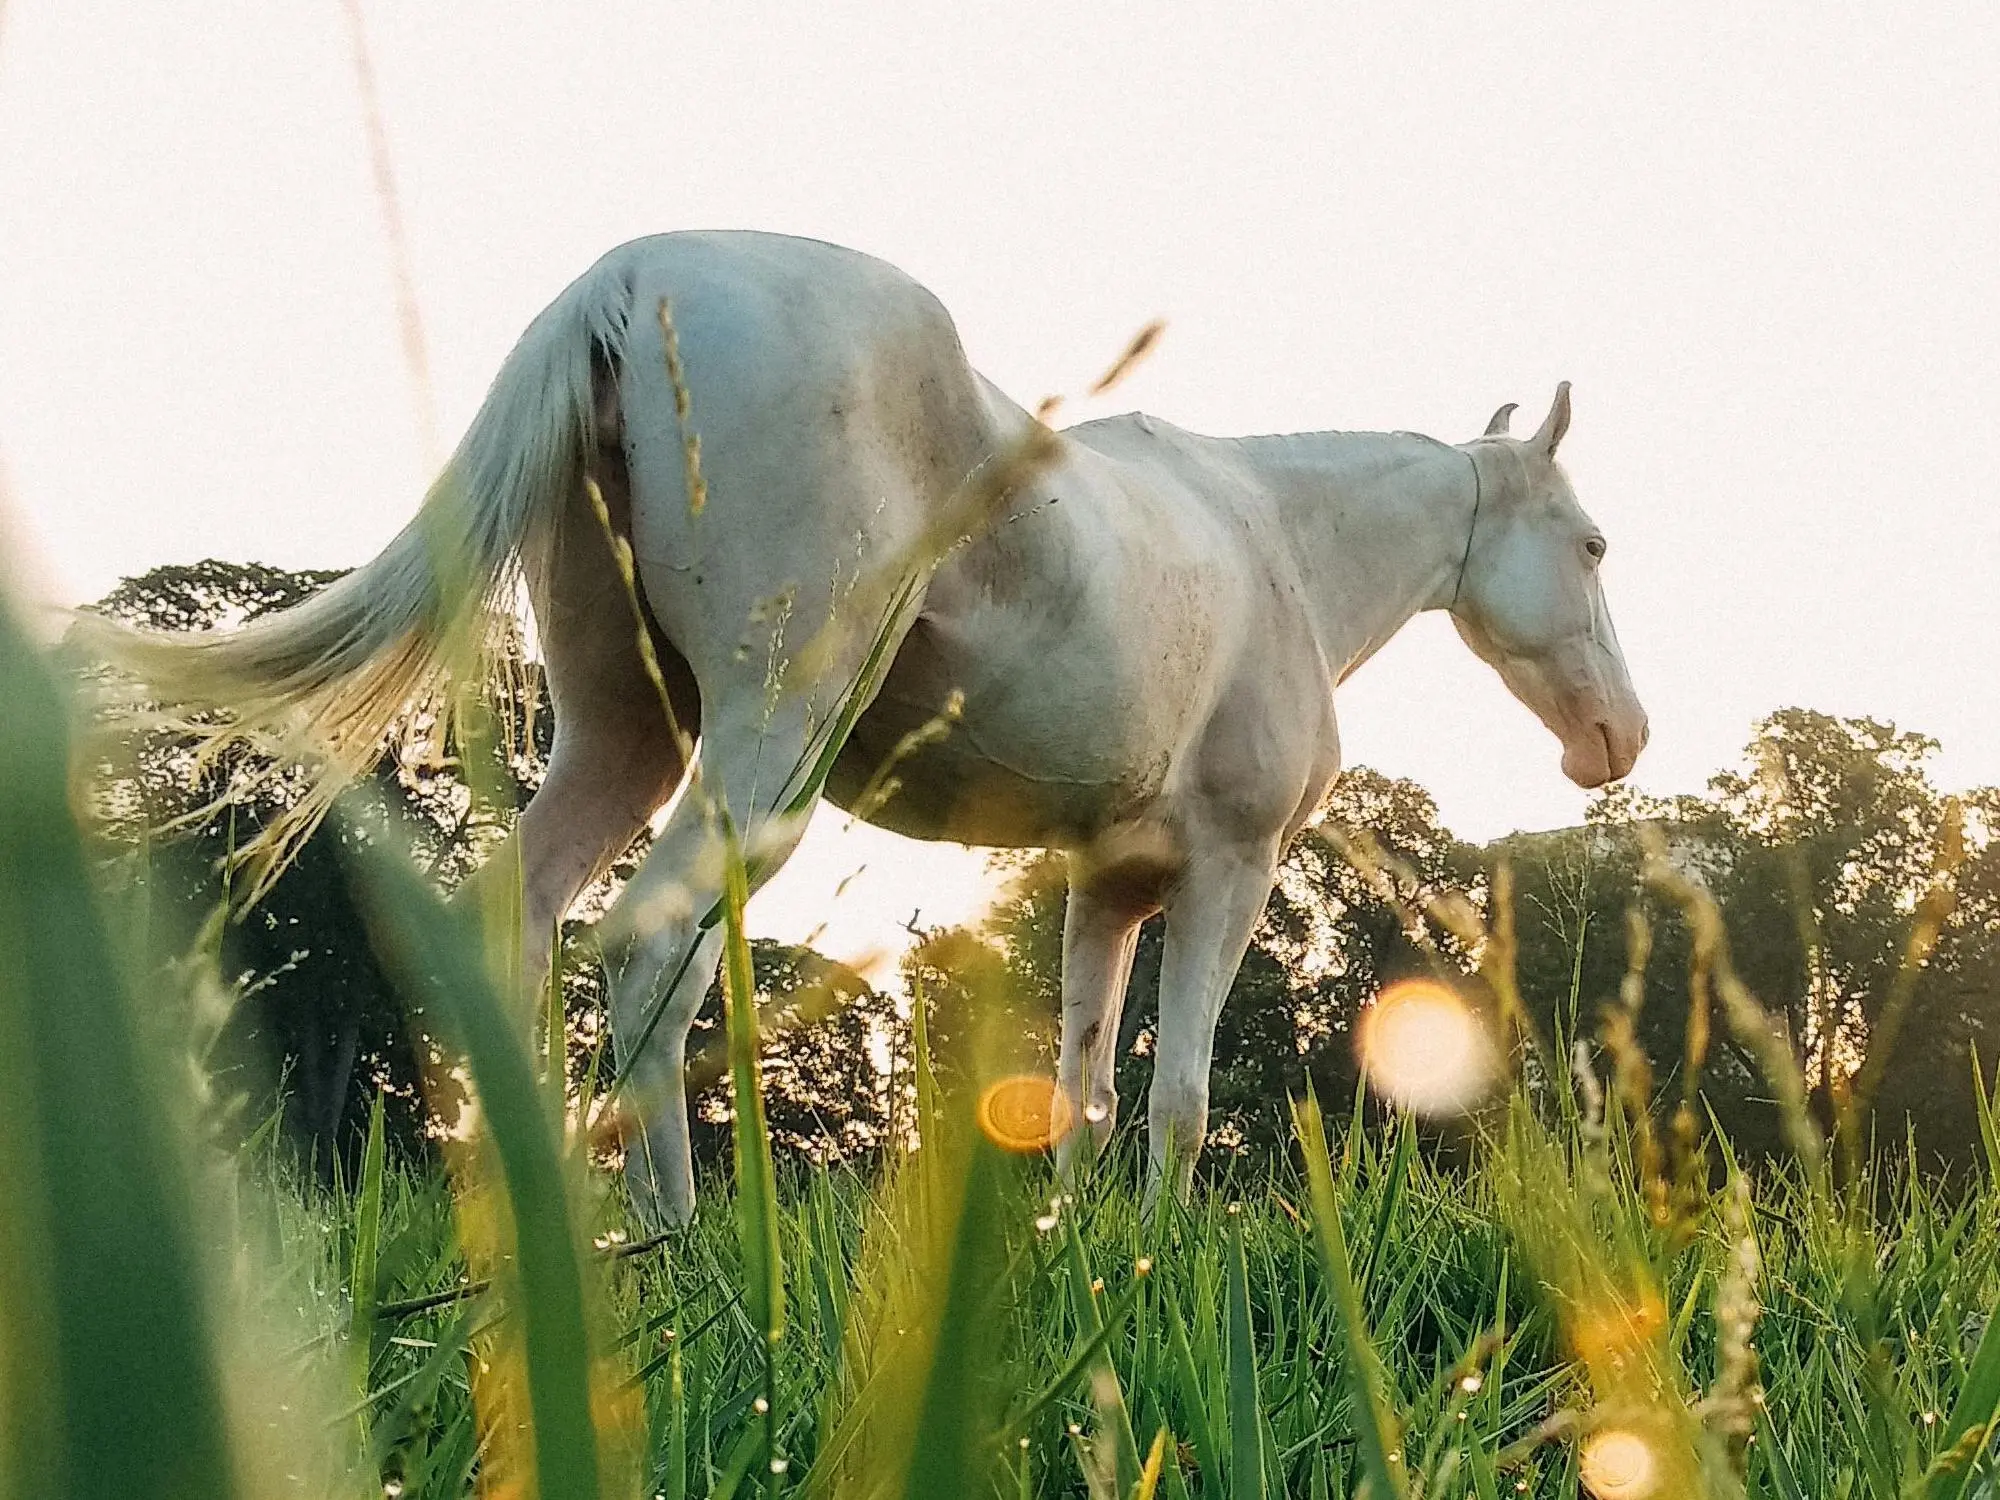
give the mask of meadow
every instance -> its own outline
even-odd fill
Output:
[[[1561,1042],[1513,1038],[1514,1082],[1452,1123],[1450,1151],[1435,1150],[1410,1116],[1300,1099],[1292,1157],[1253,1174],[1222,1162],[1189,1202],[1146,1206],[1128,1137],[1082,1181],[1065,1186],[1040,1148],[1051,1121],[1001,1078],[933,1070],[917,1006],[900,1147],[865,1170],[779,1171],[763,1119],[740,855],[723,908],[734,1161],[689,1228],[641,1238],[597,1158],[616,1147],[617,1111],[580,1116],[561,1005],[530,1021],[506,1004],[482,914],[441,904],[406,859],[363,848],[354,867],[376,944],[477,1095],[477,1111],[430,1165],[391,1160],[378,1113],[359,1172],[328,1187],[290,1166],[272,1123],[236,1120],[205,1074],[202,1050],[235,998],[213,965],[214,933],[163,964],[150,955],[145,855],[106,863],[78,820],[70,705],[56,675],[10,620],[0,626],[0,1095],[0,1473],[8,1496],[452,1495],[536,1496],[1376,1496],[1966,1496],[1993,1493],[2000,1406],[2000,1129],[1981,1089],[1985,1161],[1961,1181],[1927,1176],[1913,1150],[1830,1150],[1801,1110],[1792,1160],[1740,1164],[1690,1105],[1656,1121],[1642,1061],[1608,1034],[1604,1079]],[[1696,948],[1721,1024],[1755,1029],[1755,1006],[1715,943]],[[1512,1016],[1505,921],[1482,937],[1484,989]],[[1681,881],[1699,932],[1702,893]]]

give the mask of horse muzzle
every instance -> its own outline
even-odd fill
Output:
[[[1599,715],[1588,718],[1574,733],[1564,736],[1562,770],[1569,779],[1584,789],[1595,789],[1624,779],[1631,771],[1649,738],[1649,725],[1644,712],[1635,709],[1628,715]]]

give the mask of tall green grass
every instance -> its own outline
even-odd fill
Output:
[[[769,1450],[755,1402],[769,1390],[763,1355],[774,1348],[784,1494],[948,1493],[1045,1494],[1130,1493],[1090,1481],[1132,1469],[1164,1428],[1169,1462],[1157,1494],[1346,1496],[1373,1479],[1382,1495],[1574,1495],[1583,1440],[1607,1415],[1591,1362],[1624,1359],[1659,1385],[1609,1415],[1663,1428],[1662,1458],[1690,1465],[1698,1494],[1957,1495],[1950,1456],[1968,1433],[1988,1434],[2000,1393],[2000,1336],[1985,1333],[2000,1288],[1999,1195],[1985,1185],[1960,1198],[1895,1162],[1872,1182],[1866,1242],[1794,1168],[1762,1175],[1748,1199],[1758,1255],[1757,1388],[1740,1479],[1732,1479],[1727,1412],[1710,1407],[1729,1374],[1727,1306],[1740,1282],[1741,1249],[1723,1203],[1676,1249],[1651,1237],[1643,1197],[1627,1184],[1587,1210],[1562,1199],[1589,1170],[1584,1144],[1534,1134],[1520,1156],[1461,1171],[1406,1148],[1407,1124],[1382,1135],[1333,1133],[1325,1171],[1238,1178],[1147,1221],[1129,1154],[1067,1199],[1045,1168],[968,1142],[931,1183],[914,1157],[890,1179],[842,1170],[781,1176],[776,1227],[792,1295],[784,1338],[770,1346],[746,1298],[740,1201],[719,1181],[692,1227],[660,1249],[614,1260],[607,1293],[647,1415],[651,1493],[749,1493]],[[435,1177],[392,1164],[382,1200],[388,1307],[462,1286],[449,1194]],[[1624,1299],[1590,1345],[1568,1326],[1576,1291],[1540,1279],[1562,1221],[1519,1223],[1573,1210],[1603,1227],[1586,1252],[1608,1262],[1627,1235],[1638,1259],[1614,1264]],[[429,1407],[399,1415],[386,1389],[376,1432],[408,1474],[427,1474],[434,1453],[464,1453],[474,1412],[463,1371],[450,1372]],[[466,1313],[454,1303],[392,1316],[376,1385],[417,1378]],[[309,1216],[335,1231],[313,1240],[328,1263],[313,1276],[337,1284],[360,1195],[317,1192]],[[1522,1203],[1522,1173],[1562,1172],[1545,1203]]]

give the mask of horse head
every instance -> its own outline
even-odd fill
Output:
[[[1482,437],[1465,446],[1479,476],[1477,502],[1450,614],[1461,637],[1563,744],[1562,770],[1573,782],[1593,788],[1626,776],[1648,738],[1647,717],[1635,694],[1607,606],[1599,570],[1607,545],[1601,529],[1584,512],[1554,456],[1570,421],[1569,384],[1561,383],[1548,416],[1532,436],[1518,440],[1507,433],[1512,404],[1498,410]]]

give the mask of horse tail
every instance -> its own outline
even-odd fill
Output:
[[[388,748],[394,729],[420,708],[452,713],[451,683],[485,682],[502,664],[524,555],[539,551],[594,453],[593,366],[621,367],[631,298],[627,267],[615,252],[578,279],[532,322],[508,357],[469,428],[413,519],[378,556],[306,601],[234,629],[184,633],[138,629],[96,616],[82,617],[83,644],[138,678],[150,703],[134,715],[187,735],[206,765],[228,750],[244,747],[309,767],[285,805],[235,856],[252,874],[243,899],[261,896],[325,816],[346,784],[368,770]]]

